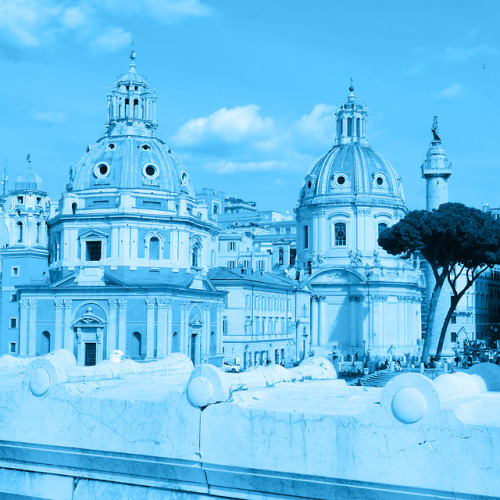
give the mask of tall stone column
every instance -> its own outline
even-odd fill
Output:
[[[155,312],[155,306],[156,302],[155,298],[148,297],[146,298],[147,314],[147,326],[146,349],[146,359],[154,359],[154,346],[155,326],[154,322]]]
[[[20,342],[19,350],[20,356],[26,356],[28,353],[28,311],[29,303],[27,299],[20,299],[20,335],[19,344]]]
[[[208,356],[210,353],[210,314],[211,304],[206,302],[203,306],[203,339],[201,349],[202,355]]]
[[[63,344],[63,308],[64,304],[62,299],[55,299],[55,336],[54,349],[57,350],[62,348]]]
[[[311,298],[311,338],[312,346],[314,347],[319,345],[319,330],[318,303],[317,296],[313,295]]]
[[[319,345],[327,345],[329,342],[329,338],[327,325],[326,320],[326,306],[325,302],[326,298],[323,294],[322,296],[318,296],[318,318],[319,316],[318,325],[318,331]]]
[[[157,298],[158,311],[157,334],[157,358],[163,358],[167,355],[168,349],[168,310],[167,308],[168,304],[168,300],[165,298]]]
[[[188,339],[189,329],[188,323],[189,319],[188,314],[190,303],[185,301],[181,303],[181,326],[180,331],[181,335],[180,340],[180,352],[185,354],[189,356],[191,354],[187,352],[189,343]]]
[[[167,329],[166,333],[167,345],[167,355],[171,353],[172,351],[173,329],[173,302],[170,298],[167,301]]]
[[[217,306],[217,333],[216,331],[217,337],[217,354],[221,354],[223,351],[223,340],[222,323],[223,305],[219,304]]]
[[[72,299],[63,299],[64,305],[64,348],[74,354],[74,334],[73,329],[71,324],[72,306]]]
[[[117,317],[118,299],[109,299],[109,320],[107,328],[107,356],[108,360],[113,351],[117,349],[116,336]]]
[[[118,325],[118,349],[125,354],[126,352],[126,315],[127,299],[118,299],[119,314]]]
[[[29,356],[36,356],[36,341],[37,313],[37,299],[29,299]]]

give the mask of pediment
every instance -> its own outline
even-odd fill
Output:
[[[109,237],[109,235],[108,234],[103,232],[96,229],[90,229],[84,233],[79,236],[79,239],[90,239],[94,238],[101,239],[105,239]]]
[[[333,268],[331,269],[323,270],[316,274],[312,276],[308,283],[312,284],[312,285],[321,283],[322,284],[347,284],[366,283],[365,278],[353,270],[341,268]]]

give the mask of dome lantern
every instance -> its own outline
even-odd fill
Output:
[[[337,145],[346,144],[356,144],[367,145],[366,132],[366,118],[368,114],[365,106],[361,105],[356,102],[356,98],[354,94],[354,88],[352,80],[349,88],[350,94],[346,102],[336,111],[337,123]]]
[[[108,120],[107,127],[109,136],[118,135],[133,135],[152,136],[154,130],[157,126],[156,121],[156,95],[155,91],[150,92],[148,80],[136,72],[136,53],[133,49],[130,54],[129,72],[119,76],[115,84],[115,88],[108,93]]]

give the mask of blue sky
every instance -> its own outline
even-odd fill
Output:
[[[370,145],[392,163],[401,176],[409,208],[424,208],[425,192],[419,169],[431,140],[432,115],[439,115],[440,133],[455,171],[449,182],[450,199],[479,207],[484,203],[499,207],[500,159],[498,152],[499,132],[500,37],[498,29],[500,1],[438,1],[226,0],[87,0],[62,2],[54,0],[0,0],[0,107],[2,111],[0,165],[7,164],[10,188],[16,175],[25,168],[26,153],[31,152],[32,168],[42,176],[46,190],[57,200],[67,181],[69,167],[103,134],[106,115],[106,93],[117,75],[127,70],[131,40],[135,41],[138,71],[148,77],[158,94],[158,136],[164,139],[183,161],[197,190],[205,186],[256,201],[263,208],[293,210],[305,171],[334,144],[334,110],[346,99],[350,76],[354,79],[355,95],[369,107],[368,136]]]

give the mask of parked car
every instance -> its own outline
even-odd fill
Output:
[[[237,373],[240,372],[240,366],[233,364],[228,361],[224,361],[223,364],[224,371],[227,372]]]

